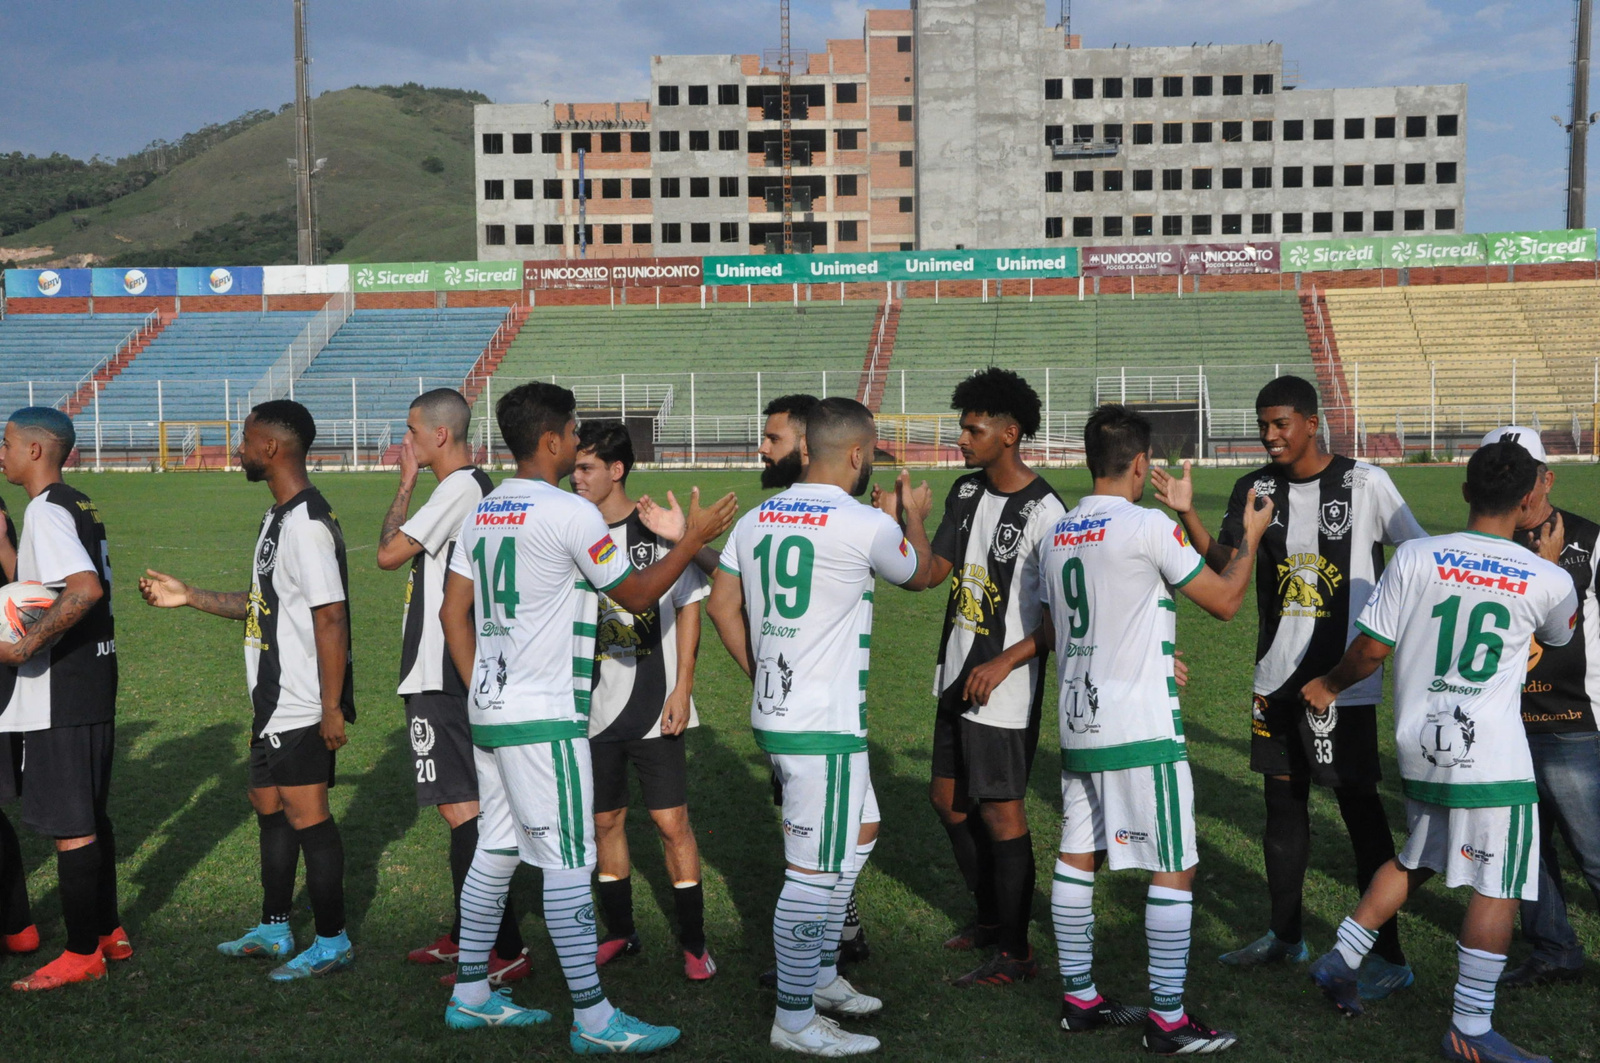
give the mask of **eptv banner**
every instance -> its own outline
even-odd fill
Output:
[[[214,268],[194,267],[178,268],[177,273],[177,294],[181,296],[238,295],[261,295],[264,291],[264,278],[263,267],[220,267]]]
[[[92,271],[88,269],[62,269],[58,270],[12,269],[4,271],[5,293],[8,298],[23,298],[86,297],[92,294]]]
[[[700,286],[704,279],[703,260],[698,257],[531,261],[523,263],[523,285],[529,289],[596,288]]]
[[[1077,276],[1078,251],[1075,247],[1050,249],[1016,250],[894,252],[871,254],[761,255],[706,257],[704,261],[705,285],[722,285],[953,280],[998,280]]]
[[[517,261],[504,262],[406,263],[371,264],[352,267],[350,275],[355,291],[360,293],[387,292],[518,289],[522,286],[522,263]]]
[[[156,296],[177,296],[178,292],[177,270],[172,268],[130,269],[125,270],[96,268],[90,271],[92,275],[91,287],[93,296],[101,297]]]

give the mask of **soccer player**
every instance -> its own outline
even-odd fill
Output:
[[[1052,890],[1052,915],[1063,982],[1061,1028],[1071,1033],[1144,1022],[1144,1046],[1160,1054],[1214,1053],[1236,1044],[1236,1034],[1211,1028],[1183,1005],[1197,863],[1192,786],[1175,676],[1176,589],[1221,621],[1231,620],[1243,601],[1262,534],[1272,518],[1271,504],[1246,495],[1239,550],[1220,575],[1209,570],[1181,528],[1157,511],[1140,507],[1150,472],[1150,421],[1127,407],[1109,403],[1094,411],[1085,428],[1086,459],[1094,480],[1092,493],[1059,520],[1036,548],[1046,610],[1039,630],[974,671],[968,692],[981,703],[1010,670],[1053,649],[1058,657],[1058,705],[1062,758],[1063,828]],[[1137,868],[1153,872],[1144,909],[1153,1007],[1148,1012],[1101,996],[1092,980],[1094,875],[1108,863],[1112,871]]]
[[[1600,901],[1600,744],[1596,709],[1600,704],[1600,586],[1596,567],[1600,560],[1600,525],[1548,501],[1554,481],[1538,431],[1510,425],[1487,434],[1484,445],[1508,439],[1525,448],[1540,466],[1534,506],[1513,539],[1538,553],[1547,539],[1560,538],[1564,548],[1551,559],[1572,578],[1580,603],[1574,635],[1563,647],[1534,643],[1520,705],[1538,789],[1541,832],[1538,897],[1521,905],[1522,936],[1533,948],[1531,956],[1502,977],[1500,985],[1510,988],[1580,981],[1584,951],[1568,920],[1559,864],[1552,845],[1553,831],[1558,827],[1582,875]]]
[[[671,879],[685,973],[691,981],[706,981],[717,973],[706,946],[700,860],[687,806],[686,732],[699,724],[692,696],[701,624],[699,602],[709,593],[706,579],[691,565],[654,606],[635,614],[602,593],[595,646],[595,669],[588,727],[594,776],[593,802],[598,858],[598,892],[608,932],[598,945],[597,964],[642,951],[632,912],[632,883],[625,823],[629,799],[628,768],[637,775],[647,809],[662,839],[667,872]],[[581,425],[572,482],[575,493],[597,505],[617,547],[635,570],[645,568],[666,555],[670,547],[644,526],[625,485],[635,459],[631,439],[622,421],[591,421]]]
[[[17,833],[2,809],[20,796],[22,748],[20,735],[0,730],[0,956],[9,953],[23,954],[36,951],[40,945],[38,931],[33,922],[26,889],[26,878]],[[0,578],[7,584],[15,579],[17,534],[4,500],[0,498],[0,524],[5,530],[0,539]],[[0,666],[0,706],[9,705],[15,689],[16,669]],[[5,709],[0,708],[0,720]]]
[[[1053,488],[1022,461],[1020,446],[1038,432],[1042,405],[1036,392],[1016,373],[992,367],[973,374],[955,388],[950,406],[961,413],[960,448],[967,468],[978,470],[954,481],[932,546],[933,553],[924,587],[950,580],[950,596],[942,629],[934,689],[937,699],[929,796],[949,838],[959,870],[976,903],[976,919],[944,944],[954,950],[995,949],[982,964],[955,980],[956,986],[1004,985],[1034,977],[1038,969],[1027,937],[1036,871],[1024,800],[1037,741],[1044,682],[1043,655],[999,683],[981,704],[967,696],[966,683],[972,671],[1039,626],[1041,578],[1035,547],[1066,510]]]
[[[1482,447],[1468,460],[1464,496],[1469,508],[1467,531],[1402,544],[1357,621],[1361,633],[1330,672],[1303,685],[1304,704],[1319,717],[1344,708],[1335,701],[1393,656],[1396,743],[1411,836],[1400,853],[1377,871],[1354,913],[1339,925],[1336,947],[1311,965],[1310,976],[1343,1013],[1357,1016],[1364,1010],[1356,973],[1381,928],[1434,873],[1444,873],[1447,886],[1472,888],[1458,942],[1459,971],[1451,1026],[1440,1045],[1446,1059],[1483,1063],[1534,1060],[1491,1028],[1496,982],[1504,968],[1517,904],[1537,897],[1539,856],[1538,791],[1520,710],[1525,664],[1533,637],[1544,647],[1566,646],[1576,622],[1577,598],[1571,578],[1560,568],[1510,540],[1517,529],[1540,511],[1537,462],[1521,445],[1506,440]],[[1553,536],[1546,543],[1558,557],[1562,542]]]
[[[778,963],[778,1001],[768,1041],[776,1049],[833,1057],[871,1052],[880,1046],[877,1038],[845,1032],[816,1010],[863,1016],[881,1010],[882,1001],[859,992],[837,972],[837,949],[850,896],[873,845],[861,842],[863,813],[872,792],[867,752],[866,698],[875,573],[902,587],[925,573],[929,551],[923,526],[931,499],[925,484],[913,492],[903,475],[895,494],[906,513],[906,530],[884,511],[858,502],[870,482],[876,431],[870,410],[852,399],[828,398],[809,412],[806,431],[808,461],[800,483],[772,497],[741,518],[725,545],[708,608],[722,640],[743,671],[754,680],[751,715],[757,746],[769,754],[781,786],[787,872],[774,914],[774,945]]]
[[[429,945],[410,951],[407,959],[418,964],[454,963],[459,949],[460,918],[459,894],[477,844],[479,807],[476,772],[466,706],[466,689],[449,658],[438,618],[447,568],[463,521],[493,486],[487,474],[473,464],[468,434],[472,409],[456,389],[443,388],[424,393],[411,402],[399,463],[401,477],[396,496],[383,522],[377,550],[377,566],[391,572],[410,561],[405,601],[399,694],[404,699],[408,732],[414,756],[415,788],[419,806],[436,806],[449,828],[449,862],[456,908],[452,929]],[[508,902],[490,963],[490,981],[496,986],[528,976],[531,970],[513,908]],[[407,519],[421,467],[430,468],[438,484],[426,503]]]
[[[247,791],[258,820],[263,898],[260,923],[239,938],[216,946],[224,956],[286,960],[269,973],[273,981],[289,981],[346,970],[354,963],[354,951],[344,926],[344,844],[328,806],[328,791],[336,782],[336,751],[347,743],[346,724],[355,720],[351,659],[346,554],[338,519],[307,475],[306,456],[316,437],[315,422],[306,407],[291,400],[274,400],[255,405],[244,424],[238,458],[248,482],[266,482],[275,503],[264,514],[252,558],[250,591],[210,592],[150,569],[139,584],[148,604],[161,608],[189,608],[243,623],[247,681],[253,709]],[[297,955],[289,922],[300,854],[306,863],[306,886],[315,918],[315,942]]]
[[[1354,619],[1383,569],[1383,548],[1424,534],[1387,474],[1375,466],[1318,450],[1318,397],[1314,384],[1302,378],[1284,375],[1263,387],[1257,397],[1258,429],[1270,462],[1236,481],[1219,536],[1211,538],[1194,506],[1188,463],[1180,479],[1157,467],[1152,474],[1157,499],[1177,513],[1193,542],[1213,570],[1221,571],[1239,546],[1245,497],[1251,489],[1274,502],[1275,516],[1262,541],[1256,577],[1258,632],[1252,706],[1251,768],[1262,775],[1267,818],[1262,837],[1270,911],[1268,933],[1220,958],[1224,964],[1248,967],[1310,958],[1303,936],[1303,887],[1310,851],[1309,795],[1311,783],[1333,788],[1354,853],[1357,886],[1363,890],[1377,868],[1394,855],[1394,842],[1377,788],[1381,773],[1377,744],[1376,705],[1382,695],[1382,677],[1377,672],[1347,693],[1336,714],[1320,718],[1305,713],[1297,694],[1306,681],[1329,670],[1355,635]],[[1414,981],[1393,922],[1385,926],[1361,976],[1366,998],[1380,999]]]
[[[17,643],[0,643],[0,667],[18,669],[11,699],[0,715],[0,732],[21,733],[24,772],[21,779],[22,821],[31,829],[54,840],[66,947],[59,957],[11,985],[18,991],[46,990],[105,976],[107,960],[128,960],[134,952],[118,915],[115,836],[107,811],[114,746],[118,671],[111,603],[111,573],[108,542],[98,511],[86,495],[62,482],[62,466],[76,443],[71,419],[54,408],[34,406],[15,410],[5,427],[0,459],[6,481],[23,488],[29,497],[15,559],[17,579],[42,583],[58,591],[58,598]],[[17,933],[19,952],[37,946],[37,931]]]
[[[530,1025],[551,1020],[550,1012],[513,1005],[507,989],[490,991],[486,965],[512,875],[520,859],[543,868],[544,916],[574,1003],[569,1042],[576,1054],[655,1051],[678,1041],[678,1029],[649,1025],[612,1007],[599,984],[591,884],[596,857],[592,796],[594,789],[587,729],[599,592],[635,614],[654,607],[680,577],[696,552],[730,525],[737,502],[731,494],[702,511],[695,491],[682,541],[659,562],[636,571],[616,545],[598,508],[555,485],[573,471],[578,447],[573,393],[555,385],[531,382],[508,391],[495,406],[500,431],[517,462],[517,473],[479,502],[464,524],[451,563],[440,616],[453,662],[467,682],[482,814],[477,850],[461,894],[462,924],[457,980],[445,1017],[450,1028]]]

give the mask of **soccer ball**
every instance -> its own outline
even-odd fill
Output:
[[[27,631],[49,608],[57,598],[57,592],[39,582],[19,581],[0,587],[0,640],[10,643],[18,642]]]

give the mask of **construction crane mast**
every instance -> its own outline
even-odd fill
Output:
[[[792,104],[792,79],[793,57],[791,46],[791,19],[790,0],[780,0],[781,31],[779,61],[781,117],[783,230],[782,235],[782,252],[791,255],[794,251],[793,231],[794,215]]]
[[[310,59],[307,53],[306,0],[294,0],[295,68],[296,108],[295,114],[296,158],[288,160],[296,181],[297,244],[298,264],[315,265],[319,241],[316,197],[312,179],[326,160],[315,160],[310,109]]]
[[[1588,96],[1592,0],[1578,0],[1573,73],[1571,123],[1569,130],[1569,174],[1566,220],[1568,229],[1585,227],[1587,138],[1592,119],[1588,111]]]

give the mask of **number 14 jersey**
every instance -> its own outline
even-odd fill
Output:
[[[738,520],[718,562],[723,570],[740,577],[751,643],[754,686],[751,717],[758,747],[771,754],[851,754],[866,750],[866,693],[873,604],[874,572],[899,585],[916,574],[918,559],[895,520],[832,485],[799,484],[767,500]]]

